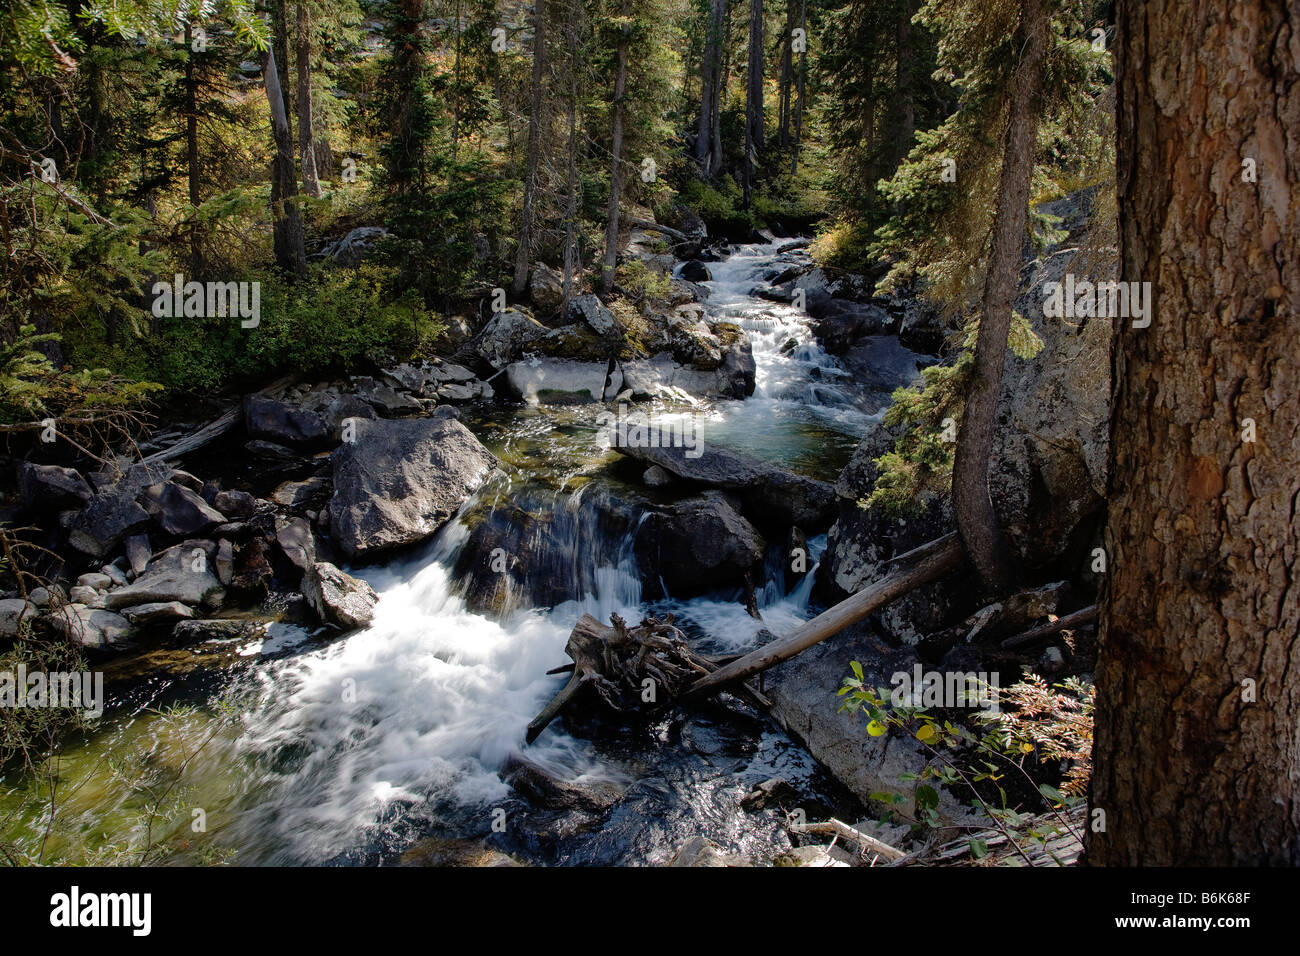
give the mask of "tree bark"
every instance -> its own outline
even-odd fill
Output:
[[[803,48],[800,52],[797,88],[797,104],[794,110],[794,123],[793,146],[791,162],[791,176],[796,175],[798,168],[798,162],[802,136],[802,129],[805,98],[805,84],[807,51],[806,0],[801,0],[800,13],[800,26],[803,31],[804,43]]]
[[[532,72],[531,110],[529,120],[523,202],[519,237],[511,292],[517,297],[523,294],[527,284],[531,255],[532,230],[536,198],[543,102],[543,80],[545,68],[545,0],[535,0],[534,13],[534,42]]]
[[[286,272],[300,278],[306,277],[305,239],[299,210],[296,202],[297,190],[291,134],[273,47],[271,43],[264,52],[263,63],[266,91],[269,106],[276,149],[272,164],[272,186],[273,242],[277,265]]]
[[[292,115],[293,109],[289,87],[287,81],[288,77],[289,59],[286,0],[270,0],[269,6],[272,16],[272,48],[277,63],[283,65],[285,73],[281,83],[281,96],[283,108],[286,116]],[[290,128],[290,147],[292,153],[293,145],[292,128]]]
[[[617,260],[618,247],[620,203],[622,187],[622,148],[628,48],[628,33],[625,27],[621,32],[617,52],[617,63],[612,116],[610,193],[607,214],[606,237],[600,282],[601,290],[607,293],[612,290]],[[629,16],[629,0],[622,0],[620,14],[625,19]]]
[[[1040,0],[1022,0],[1020,39],[1016,46],[1024,50],[1012,81],[1010,107],[989,257],[972,375],[956,449],[952,485],[954,511],[961,537],[985,588],[994,594],[1007,590],[1011,578],[1008,551],[989,495],[988,472],[997,408],[1000,397],[1013,304],[1021,267],[1039,115],[1043,65],[1047,47],[1049,24]]]
[[[304,192],[318,198],[322,195],[316,166],[311,89],[311,54],[310,13],[307,0],[298,0],[296,15],[296,70],[299,150]]]
[[[195,52],[192,45],[193,40],[192,25],[186,22],[184,32],[184,41],[186,45],[184,96],[186,119],[186,150],[188,197],[189,204],[195,211],[201,203],[197,94],[198,80],[194,62]],[[190,250],[189,270],[195,279],[203,272],[202,253],[196,219],[191,219],[188,229]]]
[[[1152,283],[1156,308],[1149,328],[1122,324],[1112,358],[1112,412],[1106,542],[1109,572],[1102,590],[1091,825],[1086,837],[1086,861],[1093,865],[1300,865],[1300,858],[1300,469],[1300,260],[1294,199],[1300,189],[1300,80],[1296,66],[1300,7],[1296,0],[1264,0],[1231,6],[1164,0],[1121,0],[1117,8],[1116,61],[1121,276],[1124,281]]]
[[[701,170],[707,178],[713,176],[721,166],[720,135],[716,131],[719,115],[722,78],[722,50],[726,13],[726,0],[711,0],[706,38],[701,70],[701,102],[697,127],[696,154]]]
[[[746,123],[744,177],[744,205],[747,209],[751,204],[753,181],[758,151],[762,147],[764,132],[763,103],[763,0],[750,0],[749,38],[746,86]]]

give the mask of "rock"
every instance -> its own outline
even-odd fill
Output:
[[[646,596],[653,599],[661,596],[662,587],[675,597],[694,596],[716,588],[744,586],[746,573],[758,569],[763,561],[764,543],[757,531],[731,505],[722,494],[711,492],[699,497],[680,501],[668,508],[652,511],[640,526],[635,539],[634,550],[645,580]]]
[[[702,836],[695,836],[678,848],[666,865],[670,867],[728,867],[749,865],[742,858],[727,854],[713,842]]]
[[[260,394],[245,396],[244,403],[246,428],[249,436],[282,445],[305,446],[317,446],[326,443],[331,437],[329,424],[322,415]]]
[[[171,482],[165,482],[146,489],[140,496],[140,503],[153,519],[156,525],[169,535],[186,536],[200,533],[215,525],[225,523],[226,517],[207,504],[198,493],[188,488]]]
[[[700,369],[685,367],[667,353],[659,353],[648,359],[635,359],[622,362],[620,366],[626,386],[638,401],[662,397],[680,400],[683,392],[690,396],[705,398],[729,398],[742,399],[754,393],[756,367],[748,341],[728,348],[722,352],[716,369]]]
[[[803,743],[813,757],[863,802],[869,802],[875,792],[899,793],[906,801],[898,807],[905,816],[913,812],[915,788],[921,781],[904,779],[906,774],[917,774],[928,763],[929,755],[911,733],[889,732],[879,738],[868,735],[863,716],[839,712],[836,690],[849,672],[849,662],[854,659],[862,665],[867,686],[892,688],[891,676],[897,672],[911,673],[918,660],[914,648],[893,648],[866,634],[860,623],[842,631],[834,640],[817,644],[766,672],[763,688],[773,704],[771,713],[792,736]],[[955,796],[940,786],[940,811],[950,822],[964,820],[968,811]]]
[[[76,518],[69,534],[69,542],[76,550],[93,557],[102,559],[125,537],[143,530],[149,524],[150,514],[135,501],[136,491],[127,488],[103,491],[93,496],[85,509]]]
[[[113,580],[106,574],[96,572],[79,575],[76,582],[77,585],[94,589],[106,589],[113,585]]]
[[[73,603],[77,603],[85,605],[89,607],[105,607],[104,600],[100,593],[91,587],[85,586],[75,586],[70,589],[70,599]]]
[[[659,465],[653,465],[646,469],[642,476],[642,481],[647,487],[656,488],[664,487],[670,485],[674,480],[672,475]]]
[[[106,564],[101,569],[101,573],[109,578],[112,586],[123,586],[129,583],[129,579],[126,573],[116,564]],[[117,561],[124,561],[120,557]]]
[[[134,535],[126,539],[125,546],[125,552],[132,574],[138,577],[145,569],[149,561],[152,557],[152,553],[147,535]]]
[[[315,541],[311,526],[304,518],[294,517],[276,531],[276,541],[287,559],[301,572],[305,572],[316,562],[316,550]]]
[[[456,383],[463,384],[473,381],[476,377],[474,373],[460,365],[440,360],[429,369],[430,380],[436,383]]]
[[[616,448],[620,453],[650,465],[657,465],[679,478],[701,485],[733,491],[743,500],[747,514],[760,524],[784,532],[791,524],[816,531],[827,527],[834,517],[837,503],[832,486],[825,482],[790,472],[777,466],[712,446],[696,447],[697,456],[687,447],[643,447],[617,443],[620,436],[615,434]]]
[[[798,801],[800,795],[791,784],[783,778],[771,778],[756,785],[740,802],[741,807],[748,812],[755,812],[770,807],[792,805]]]
[[[576,810],[601,814],[621,798],[624,789],[612,781],[563,781],[541,765],[516,755],[508,758],[501,772],[502,779],[532,805],[550,810]]]
[[[472,386],[468,384],[449,383],[439,387],[436,394],[440,400],[448,402],[467,402],[472,400],[476,393]]]
[[[38,607],[48,604],[48,593],[43,603],[35,600],[37,590],[45,589],[35,589],[30,596],[32,600],[25,601],[20,598],[6,599],[0,600],[0,638],[12,639],[18,636],[21,623],[27,621],[33,621],[38,611]]]
[[[251,494],[238,490],[222,490],[215,494],[211,503],[216,510],[231,519],[243,519],[251,517],[256,511],[256,500]]]
[[[418,414],[423,411],[423,405],[409,394],[394,389],[369,377],[359,376],[351,378],[352,387],[357,396],[384,417],[399,417],[407,415]]]
[[[898,320],[882,307],[871,303],[862,303],[833,299],[818,298],[809,300],[808,311],[813,317],[812,329],[825,350],[834,355],[842,355],[863,337],[889,334],[898,331]]]
[[[185,646],[212,641],[245,640],[264,636],[266,622],[240,619],[185,619],[177,622],[172,632],[170,643],[176,646]]]
[[[137,605],[121,609],[122,616],[135,626],[143,626],[161,623],[173,622],[194,617],[192,609],[179,602],[171,601]]]
[[[572,301],[570,313],[571,317],[582,321],[598,335],[605,337],[614,335],[621,330],[621,324],[613,313],[593,294],[585,294],[577,297]]]
[[[807,867],[850,867],[849,856],[837,847],[812,845],[792,848],[774,861],[774,866]]]
[[[122,643],[130,637],[133,629],[129,621],[121,615],[108,610],[90,608],[81,604],[73,603],[64,606],[51,614],[50,619],[52,626],[66,637],[84,646],[102,648]]]
[[[476,353],[495,369],[501,369],[519,358],[527,347],[546,337],[550,331],[542,324],[524,313],[514,309],[507,309],[493,316],[484,328],[475,347]]]
[[[301,460],[301,456],[296,452],[280,444],[259,439],[247,442],[244,447],[252,455],[258,458],[270,460],[286,464],[295,463]]]
[[[375,245],[388,234],[385,228],[377,226],[361,226],[353,229],[340,239],[326,246],[323,253],[326,257],[346,267],[356,268]]]
[[[221,538],[218,542],[217,552],[214,561],[214,570],[219,581],[224,586],[229,586],[232,582],[234,574],[234,551],[232,542],[226,538]]]
[[[550,313],[559,307],[563,300],[563,282],[558,272],[543,264],[538,264],[533,268],[529,283],[529,295],[534,306],[542,313]]]
[[[1039,569],[1064,559],[1073,566],[1081,566],[1091,547],[1104,509],[1108,465],[1109,407],[1113,321],[1097,319],[1076,324],[1043,317],[1041,286],[1046,281],[1060,281],[1073,258],[1073,249],[1048,258],[1039,268],[1027,292],[1017,301],[1017,310],[1029,319],[1045,346],[1033,360],[1023,361],[1008,352],[989,475],[990,493],[1007,540],[1017,557],[1030,569]]]
[[[332,537],[349,559],[371,556],[382,551],[422,541],[433,535],[484,481],[496,466],[496,459],[457,421],[440,419],[357,421],[355,441],[341,445],[332,455],[334,493],[328,504]]]
[[[23,462],[19,465],[18,478],[19,491],[24,507],[34,511],[44,513],[68,509],[78,509],[84,507],[92,497],[93,492],[88,482],[75,469],[56,466]]]
[[[189,540],[158,555],[132,584],[108,592],[106,603],[109,608],[116,609],[135,605],[176,601],[192,606],[217,607],[224,595],[221,583],[211,569],[217,546],[209,541]]]
[[[618,393],[622,385],[622,373],[617,368],[607,373],[607,363],[582,362],[547,358],[534,358],[530,360],[512,363],[507,367],[506,376],[511,387],[530,405],[547,404],[569,404],[608,400]]]
[[[691,260],[684,263],[677,274],[683,279],[694,282],[712,281],[712,277],[711,273],[706,265],[702,262],[698,260]]]
[[[446,867],[516,867],[527,865],[504,853],[486,846],[482,840],[466,838],[452,838],[436,837],[419,841],[401,855],[402,866]]]
[[[349,630],[368,626],[372,622],[374,607],[379,598],[368,583],[345,573],[332,564],[325,562],[315,562],[303,578],[302,591],[309,604],[322,621]]]
[[[288,508],[300,508],[317,499],[325,496],[329,488],[329,478],[324,476],[316,476],[300,481],[286,481],[277,486],[270,497],[274,503]]]
[[[270,546],[265,538],[259,536],[253,538],[242,547],[237,557],[235,569],[230,586],[235,591],[247,595],[264,598],[268,592],[273,573],[269,556]]]
[[[28,595],[30,602],[40,608],[44,608],[50,603],[52,596],[49,590],[44,587],[38,587],[31,590]],[[2,619],[2,613],[0,613],[0,619]]]
[[[169,480],[202,496],[204,484],[202,480],[190,473],[180,469],[176,469]]]

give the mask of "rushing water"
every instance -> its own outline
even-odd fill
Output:
[[[545,672],[563,662],[566,637],[581,613],[638,620],[645,612],[671,613],[706,652],[734,652],[752,646],[760,626],[781,634],[808,616],[812,574],[788,592],[780,561],[771,561],[758,600],[763,621],[753,620],[731,594],[645,605],[631,547],[636,521],[620,536],[603,535],[598,517],[613,495],[637,496],[606,474],[613,458],[594,424],[599,407],[484,409],[468,423],[516,473],[494,481],[461,511],[464,516],[506,499],[545,513],[548,539],[537,547],[562,599],[540,609],[518,594],[494,614],[471,611],[456,565],[470,534],[469,522],[454,520],[419,554],[361,572],[381,595],[372,627],[340,639],[288,623],[273,623],[262,638],[152,654],[113,666],[111,710],[58,767],[60,824],[47,838],[40,806],[49,794],[45,783],[11,778],[0,805],[10,839],[32,854],[44,839],[47,860],[96,852],[108,860],[138,857],[153,802],[165,792],[152,835],[177,848],[174,862],[227,859],[235,863],[379,863],[438,858],[439,846],[484,839],[524,860],[559,863],[662,863],[683,840],[700,833],[737,852],[772,856],[784,844],[774,811],[744,813],[737,802],[754,784],[778,775],[827,807],[840,797],[811,759],[761,715],[719,706],[589,735],[558,722],[526,749],[523,728],[564,681]],[[748,294],[777,257],[771,245],[743,247],[713,270],[708,312],[741,325],[750,335],[757,365],[757,391],[751,399],[660,409],[702,415],[707,440],[828,478],[841,468],[880,401],[863,401],[836,360],[817,347],[804,314]],[[560,779],[621,796],[606,817],[527,804],[500,778],[501,769],[520,754]],[[195,834],[195,811],[201,811],[206,831]],[[815,560],[825,537],[809,542]]]

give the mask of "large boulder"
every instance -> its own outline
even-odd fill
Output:
[[[532,303],[541,314],[550,313],[559,308],[563,300],[563,280],[555,270],[543,264],[539,264],[533,268],[529,283],[529,293]]]
[[[1016,307],[1030,321],[1045,346],[1033,360],[1024,361],[1008,353],[989,477],[991,495],[1007,540],[1021,561],[1030,568],[1046,567],[1068,556],[1068,564],[1081,565],[1094,542],[1097,522],[1102,513],[1107,479],[1110,379],[1113,320],[1096,319],[1073,322],[1043,317],[1042,283],[1061,280],[1075,256],[1071,249],[1046,259]]]
[[[250,438],[298,448],[317,448],[326,447],[338,440],[341,423],[345,418],[374,418],[377,414],[370,405],[355,395],[331,386],[312,389],[296,388],[280,394],[259,393],[246,396],[244,400],[245,425]]]
[[[384,551],[425,540],[434,534],[487,478],[497,462],[466,427],[454,419],[431,419],[356,421],[354,440],[341,445],[332,455],[334,491],[328,509],[331,534],[348,559],[367,558]]]
[[[550,331],[546,326],[524,313],[514,309],[507,309],[494,315],[481,332],[475,347],[477,354],[493,368],[503,368],[520,357],[529,346],[546,337]]]
[[[744,587],[746,574],[762,568],[765,544],[758,532],[733,506],[721,492],[708,492],[701,496],[677,502],[670,507],[656,510],[648,514],[637,531],[634,549],[643,578],[647,598],[663,597],[662,590],[678,597],[698,595],[714,589]]]
[[[19,465],[18,483],[20,495],[25,507],[38,512],[50,512],[84,507],[92,496],[93,492],[88,482],[75,469],[24,462]]]
[[[205,502],[201,496],[188,488],[170,481],[146,488],[137,500],[150,515],[156,525],[169,535],[184,536],[200,533],[215,525],[226,522],[225,516]]]
[[[593,294],[585,294],[574,298],[570,311],[571,318],[579,319],[601,337],[616,335],[621,328],[618,318]]]
[[[87,647],[102,648],[122,643],[130,637],[134,627],[126,618],[109,610],[90,608],[84,605],[75,603],[61,606],[49,616],[53,627],[67,638]]]
[[[136,492],[129,489],[120,490],[113,488],[94,495],[85,509],[77,516],[69,533],[69,542],[76,550],[96,558],[105,557],[124,538],[145,530],[150,522],[150,514],[136,502]]]
[[[177,601],[192,607],[202,606],[217,607],[225,595],[214,569],[217,546],[213,542],[204,540],[188,540],[161,553],[150,562],[145,571],[131,584],[108,591],[105,601],[106,606],[113,610],[140,605]]]
[[[714,446],[704,446],[702,442],[691,448],[683,444],[676,447],[649,447],[643,442],[639,442],[631,428],[622,434],[615,429],[612,444],[620,453],[649,465],[656,465],[674,476],[699,485],[731,491],[742,500],[746,513],[757,523],[770,529],[784,530],[793,524],[815,533],[827,527],[834,518],[837,503],[834,489],[826,482],[791,472],[778,466]]]
[[[534,358],[530,360],[511,363],[507,368],[506,377],[511,387],[530,405],[545,404],[570,404],[610,400],[622,390],[623,375],[617,367],[608,372],[608,363],[581,362],[562,359]]]
[[[373,619],[374,607],[378,599],[375,592],[368,583],[345,573],[329,562],[316,562],[307,570],[302,583],[302,591],[309,605],[324,622],[349,630],[368,626]]]
[[[36,603],[20,598],[0,600],[0,638],[12,639],[18,635],[22,621],[32,621],[38,609]]]

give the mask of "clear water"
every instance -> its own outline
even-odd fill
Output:
[[[223,859],[236,864],[372,864],[397,862],[434,840],[488,842],[526,861],[545,863],[663,863],[684,840],[702,833],[726,848],[761,858],[779,853],[785,839],[775,811],[744,813],[737,802],[755,783],[781,775],[815,802],[841,799],[814,762],[763,717],[715,707],[650,723],[568,729],[558,721],[532,746],[523,745],[524,728],[564,681],[545,672],[564,663],[567,634],[582,613],[638,620],[647,612],[671,613],[705,652],[736,653],[754,645],[760,626],[781,634],[808,617],[812,574],[790,593],[775,562],[759,597],[761,623],[727,596],[644,605],[629,538],[595,544],[590,515],[603,494],[639,494],[608,474],[614,460],[595,425],[598,406],[482,410],[468,422],[495,453],[525,474],[493,483],[461,512],[524,493],[553,511],[553,573],[572,582],[570,598],[545,609],[516,604],[497,616],[470,611],[452,571],[470,531],[455,519],[420,553],[361,572],[381,594],[373,626],[343,638],[285,623],[272,624],[263,638],[149,653],[110,666],[111,710],[57,765],[58,825],[46,834],[48,781],[12,774],[0,787],[0,833],[32,857],[136,862],[149,839],[174,847],[170,862],[191,863]],[[739,323],[752,339],[759,387],[752,398],[659,410],[704,415],[707,440],[832,479],[872,419],[837,365],[814,342],[805,315],[748,294],[776,257],[773,245],[743,247],[726,262],[712,264],[710,315]],[[502,767],[521,754],[563,780],[613,790],[622,796],[604,817],[529,806],[499,778]],[[150,820],[150,808],[163,792],[164,804]],[[195,832],[196,810],[204,815],[204,832]],[[816,559],[825,537],[810,542]]]

